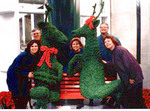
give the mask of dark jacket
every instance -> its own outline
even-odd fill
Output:
[[[67,55],[68,58],[67,61],[68,61],[66,65],[63,70],[63,72],[67,72],[68,68],[68,64],[73,57],[77,54],[82,54],[83,53],[83,49],[81,47],[80,52],[76,53],[74,50],[70,50],[68,53],[68,57]]]
[[[116,69],[123,84],[125,88],[129,89],[135,85],[137,85],[139,83],[143,82],[144,77],[143,76],[141,68],[139,64],[132,54],[126,49],[121,46],[116,46],[114,50],[113,49],[112,58],[112,62],[114,65]],[[135,81],[135,83],[134,84],[130,84],[129,81],[129,79],[134,79]]]
[[[112,61],[112,52],[106,49],[106,47],[105,47],[102,39],[102,35],[101,35],[99,36],[98,37],[98,42],[101,55],[102,59],[108,62]],[[121,44],[121,43],[118,39],[118,38],[114,36],[115,39]]]
[[[28,78],[28,73],[35,70],[36,69],[36,65],[38,60],[37,61],[37,56],[33,55],[32,55],[29,53],[25,51],[26,52],[23,52],[17,56],[9,68],[7,72],[7,82],[9,91],[10,91],[14,94],[12,95],[21,96],[27,96],[29,94],[29,90],[31,86],[30,82]]]

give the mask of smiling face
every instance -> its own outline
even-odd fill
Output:
[[[106,48],[112,51],[113,51],[114,47],[115,49],[115,44],[113,42],[110,38],[106,38],[104,41],[104,44]]]
[[[38,49],[38,44],[37,43],[33,43],[30,48],[30,53],[33,55],[37,53],[39,48]]]
[[[33,35],[34,40],[41,40],[41,34],[40,30],[34,30],[36,31],[32,32],[32,37]]]
[[[108,33],[108,29],[109,29],[107,24],[101,24],[100,28],[100,32],[103,34],[107,34]]]
[[[76,40],[72,42],[72,48],[75,52],[79,52],[81,47],[79,43],[80,42]]]

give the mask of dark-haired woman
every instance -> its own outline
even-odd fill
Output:
[[[115,68],[118,73],[119,77],[120,77],[123,88],[123,100],[122,104],[124,107],[125,108],[145,108],[145,105],[144,105],[142,96],[143,82],[144,77],[143,76],[142,70],[139,64],[132,54],[125,48],[119,45],[119,43],[115,40],[113,36],[109,35],[107,35],[103,40],[105,46],[108,50],[112,51],[112,63],[115,67]],[[104,60],[103,62],[105,62]]]
[[[27,105],[28,102],[30,98],[29,93],[29,91],[31,87],[30,78],[33,78],[33,71],[35,71],[37,63],[38,63],[40,50],[40,45],[38,41],[36,40],[31,40],[27,45],[27,46],[26,50],[18,55],[13,62],[9,68],[7,72],[7,83],[9,91],[11,91],[13,96],[13,101],[14,99],[16,109],[26,109]]]

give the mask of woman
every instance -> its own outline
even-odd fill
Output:
[[[119,77],[120,77],[123,88],[123,103],[122,103],[125,108],[143,108],[145,107],[143,101],[142,95],[143,81],[143,74],[140,66],[137,61],[134,57],[128,50],[121,46],[119,44],[114,38],[112,35],[107,35],[103,40],[105,46],[108,50],[112,51],[112,63],[115,67],[115,69],[118,73]],[[106,63],[105,61],[102,62]]]
[[[82,54],[83,52],[83,44],[81,42],[79,37],[75,37],[71,39],[70,44],[70,49],[71,49],[68,54],[68,62],[77,54]],[[78,103],[76,108],[79,109],[80,109],[84,106],[83,101],[84,100],[78,100]],[[67,72],[68,68],[68,64],[67,64],[64,69],[64,72]],[[66,74],[67,76],[67,73]]]
[[[39,59],[40,45],[38,41],[36,40],[31,40],[27,45],[27,46],[26,50],[17,56],[9,68],[7,72],[7,82],[9,91],[11,91],[13,96],[13,101],[14,99],[16,109],[26,109],[27,104],[30,98],[29,95],[29,91],[31,87],[30,78],[33,78],[33,70],[34,72],[36,68],[36,64],[37,64]]]
[[[83,44],[81,42],[79,37],[75,37],[71,39],[70,44],[70,49],[71,49],[68,53],[68,63],[69,63],[70,60],[77,54],[82,54],[83,50]],[[68,66],[69,65],[67,64],[64,69],[64,72],[67,72],[68,68]]]

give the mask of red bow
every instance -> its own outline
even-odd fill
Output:
[[[13,100],[12,99],[12,95],[10,91],[7,92],[5,91],[1,92],[0,93],[0,104],[4,107],[5,104],[7,108],[11,106],[11,109],[15,109],[15,105]]]
[[[90,29],[93,29],[94,28],[93,23],[93,22],[95,18],[95,16],[91,16],[90,18],[86,20],[85,24],[88,24]]]
[[[55,48],[49,48],[46,46],[41,46],[40,49],[42,51],[44,51],[43,55],[40,60],[38,64],[36,65],[40,67],[40,65],[41,67],[44,62],[45,59],[45,62],[48,66],[50,69],[52,65],[50,62],[50,58],[51,54],[57,54],[58,52],[59,51]]]

